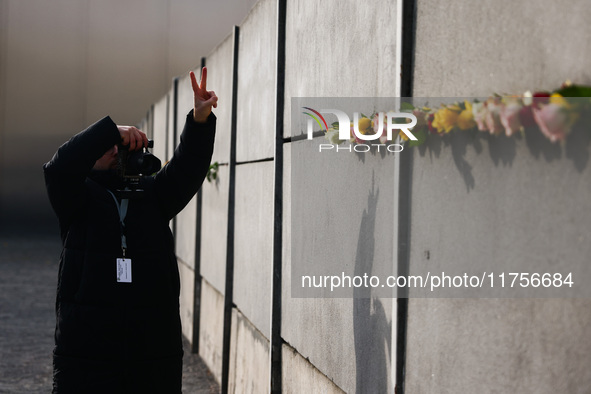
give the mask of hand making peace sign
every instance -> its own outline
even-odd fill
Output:
[[[194,94],[194,106],[193,117],[196,122],[202,123],[206,122],[212,107],[216,108],[218,99],[214,91],[206,91],[207,68],[203,66],[200,84],[197,83],[195,75],[193,71],[190,71],[191,82]]]

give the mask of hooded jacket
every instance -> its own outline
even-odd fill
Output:
[[[169,222],[190,201],[201,185],[207,173],[213,152],[216,119],[212,112],[205,123],[194,123],[191,111],[188,115],[180,140],[172,158],[156,175],[142,177],[140,187],[144,190],[141,197],[129,199],[127,213],[122,226],[114,195],[120,181],[109,173],[93,171],[92,166],[104,153],[121,139],[117,126],[108,116],[73,137],[58,149],[52,160],[44,165],[44,174],[50,202],[58,217],[63,247],[60,259],[56,303],[56,320],[54,359],[54,393],[110,392],[174,393],[181,391],[182,355],[182,336],[179,312],[180,279]],[[131,283],[117,282],[118,259],[123,258],[121,236],[124,231],[127,246],[124,258],[131,259]]]

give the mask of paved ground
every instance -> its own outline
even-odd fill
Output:
[[[33,239],[25,237],[10,237],[0,236],[0,393],[51,393],[53,335],[55,322],[54,307],[58,260],[60,252],[59,240],[53,237],[37,236]],[[219,393],[219,388],[212,376],[198,356],[190,353],[185,342],[183,385],[183,393]]]

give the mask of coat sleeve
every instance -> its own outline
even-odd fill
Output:
[[[180,138],[180,143],[177,147],[172,158],[155,176],[155,190],[161,210],[168,220],[172,219],[176,214],[182,210],[200,188],[207,174],[212,157],[215,137],[216,117],[212,112],[205,123],[196,123],[193,119],[193,110],[187,116],[183,131]]]
[[[84,197],[84,182],[95,163],[109,149],[119,142],[121,138],[116,124],[107,116],[73,137],[59,148],[50,161],[43,166],[46,186],[50,202],[59,219],[62,235],[71,222],[73,217],[80,206]]]

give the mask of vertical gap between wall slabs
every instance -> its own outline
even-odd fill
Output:
[[[398,270],[397,275],[407,277],[409,272],[410,245],[411,239],[410,226],[412,163],[413,150],[406,148],[404,154],[397,155],[398,161],[397,171],[398,175],[398,233],[397,252]],[[401,56],[400,97],[413,97],[413,83],[416,19],[416,0],[402,0]],[[409,302],[407,288],[398,288],[397,293],[396,378],[395,394],[405,394],[407,332],[408,310]]]
[[[201,186],[196,195],[196,231],[195,246],[194,269],[194,288],[193,311],[193,328],[191,342],[191,349],[192,353],[199,353],[199,340],[201,300],[201,291],[202,277],[200,272],[201,254],[201,243],[202,221],[202,188]],[[201,57],[201,71],[206,64],[206,57]]]
[[[282,309],[282,287],[283,211],[283,145],[284,123],[285,85],[285,54],[286,32],[286,0],[279,0],[277,6],[277,37],[276,82],[276,97],[274,175],[274,210],[272,288],[271,323],[271,358],[270,388],[272,393],[282,393],[282,347],[283,343],[281,333]]]
[[[235,198],[236,145],[237,111],[238,66],[239,27],[234,25],[233,36],[233,58],[231,119],[230,142],[229,177],[228,213],[227,232],[226,276],[224,306],[223,344],[222,357],[222,369],[221,390],[223,394],[228,393],[230,359],[231,331],[233,300],[234,240]]]
[[[178,86],[179,78],[175,77],[173,80],[173,124],[172,128],[173,136],[172,145],[173,143],[172,150],[172,154],[170,154],[169,161],[174,153],[176,145],[177,137],[177,127],[178,119],[177,121],[178,107]],[[177,224],[177,220],[176,215],[172,220],[172,231],[174,240],[173,245],[174,251],[176,257],[176,246]]]

